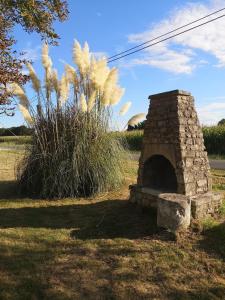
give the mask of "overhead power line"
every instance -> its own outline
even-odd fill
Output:
[[[205,16],[188,23],[185,24],[177,28],[159,36],[142,43],[138,45],[121,52],[112,56],[107,59],[110,60],[125,53],[129,52],[133,50],[149,43],[154,41],[171,33],[175,32],[180,29],[184,28],[197,22],[209,17],[222,11],[225,10],[225,8],[223,8],[209,14]]]
[[[155,42],[143,47],[140,46],[142,46],[169,34],[187,26],[188,26],[191,24],[198,22],[198,21],[203,19],[214,14],[223,10],[225,10],[225,8],[223,8],[206,16],[191,22],[166,33],[155,38],[139,45],[122,52],[108,58],[108,63],[118,60],[125,57],[143,50],[170,39],[174,37],[178,36],[182,34],[190,31],[217,20],[223,17],[225,17],[225,14],[221,15],[217,17],[202,23],[187,29],[176,34],[172,35],[168,37]],[[135,51],[136,48],[140,48],[136,50]],[[134,50],[134,51],[130,51],[132,50]]]

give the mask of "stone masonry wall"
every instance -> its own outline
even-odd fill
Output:
[[[144,164],[152,155],[162,155],[169,160],[175,169],[178,185],[178,193],[190,196],[205,193],[211,189],[211,180],[209,174],[209,164],[206,151],[205,150],[202,131],[198,119],[196,111],[194,107],[194,99],[191,94],[180,90],[177,90],[150,96],[150,105],[144,132],[142,151],[139,162],[138,185],[142,187],[143,171]]]

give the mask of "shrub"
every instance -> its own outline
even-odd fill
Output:
[[[32,134],[32,129],[22,125],[22,126],[6,128],[0,128],[0,136],[28,136]]]
[[[145,120],[141,122],[136,125],[132,126],[128,125],[127,131],[140,130],[144,130],[144,125],[145,127],[146,120]]]
[[[225,126],[212,126],[208,127],[202,127],[205,146],[208,153],[208,154],[221,155],[225,155]],[[133,131],[118,133],[117,136],[121,136],[125,138],[127,143],[130,150],[140,151],[142,145],[143,131],[133,130]]]
[[[34,130],[31,143],[26,156],[18,171],[18,178],[22,193],[48,198],[56,197],[61,198],[66,197],[89,196],[99,192],[107,191],[120,185],[123,181],[123,166],[125,151],[121,141],[109,133],[109,123],[111,119],[112,111],[111,106],[119,101],[124,91],[117,84],[117,70],[108,68],[105,59],[97,60],[91,59],[87,43],[83,50],[76,41],[74,48],[74,59],[77,66],[76,71],[72,66],[66,65],[62,80],[58,80],[56,71],[51,69],[51,60],[48,54],[48,49],[46,44],[43,48],[42,59],[45,70],[45,86],[41,89],[41,83],[31,65],[28,65],[34,89],[37,94],[38,103],[36,111],[30,106],[29,101],[23,89],[14,85],[14,92],[20,100],[20,108],[26,120]]]
[[[225,119],[224,118],[220,120],[217,125],[220,126],[225,126]]]
[[[114,134],[118,137],[116,138],[122,138],[126,143],[129,150],[134,151],[141,151],[143,135],[143,130],[131,130],[133,131],[118,132]]]
[[[30,144],[31,140],[31,136],[15,136],[11,135],[13,136],[0,136],[0,144],[4,143],[6,144],[15,145],[19,145]]]
[[[205,142],[206,149],[209,154],[212,154],[225,155],[225,126],[211,126],[209,127],[203,127],[204,142]]]

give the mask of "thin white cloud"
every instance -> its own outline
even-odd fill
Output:
[[[24,67],[21,72],[23,75],[29,75],[29,71]]]
[[[32,47],[32,44],[29,42],[28,42],[25,49],[22,50],[22,51],[24,54],[22,56],[23,59],[29,60],[33,62],[37,60],[40,56],[41,46],[39,45],[35,47]]]
[[[217,96],[213,97],[206,97],[205,100],[215,100],[213,101],[220,100],[225,100],[225,96]]]
[[[147,65],[160,68],[177,74],[182,73],[191,74],[196,67],[209,63],[197,55],[197,49],[213,56],[217,60],[216,67],[225,67],[225,18],[222,18],[213,22],[191,31],[180,35],[172,39],[146,49],[145,50],[140,59],[135,59],[130,63],[133,65]],[[206,3],[202,2],[194,3],[188,3],[180,9],[177,9],[172,12],[169,17],[154,25],[148,30],[142,33],[129,35],[129,41],[137,44],[142,43],[183,25],[219,9],[224,6],[224,0],[213,0]],[[223,14],[222,12],[207,19],[208,20]],[[198,25],[206,20],[193,24]],[[192,24],[184,29],[192,27]]]
[[[34,62],[38,60],[40,56],[41,46],[39,45],[35,47],[32,47],[32,43],[27,41],[26,46],[22,51],[23,55],[22,54],[21,58],[29,61]],[[22,70],[22,74],[25,75],[29,75],[29,72],[25,66],[24,66]]]
[[[133,66],[134,65],[151,65],[151,66],[166,70],[176,74],[184,73],[189,74],[194,70],[195,66],[191,64],[192,56],[181,52],[181,53],[177,52],[173,50],[166,49],[162,52],[152,51],[150,54],[143,59],[136,59],[132,61]]]
[[[64,65],[69,63],[64,60],[65,59],[59,58],[58,61]]]
[[[104,57],[107,57],[107,53],[105,52],[91,52],[91,56],[92,54],[96,59],[100,59]]]
[[[213,102],[215,103],[210,103],[202,107],[198,107],[197,109],[199,116],[201,124],[207,125],[211,125],[216,124],[222,119],[225,118],[225,102]]]

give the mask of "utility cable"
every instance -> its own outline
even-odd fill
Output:
[[[143,50],[147,48],[151,47],[155,45],[168,40],[172,38],[180,35],[184,33],[188,32],[192,30],[200,27],[207,24],[219,19],[225,16],[225,14],[220,16],[219,16],[213,19],[207,21],[198,25],[197,25],[185,30],[173,35],[156,42],[141,48],[123,55],[119,54],[120,56],[113,59],[108,58],[108,63],[110,63],[114,61],[118,60],[125,57]],[[160,37],[153,39],[154,40],[158,39]],[[163,36],[168,34],[169,33],[162,35]],[[126,52],[130,51],[131,50],[127,50]],[[137,46],[135,47],[141,47],[139,46],[141,45]],[[125,53],[125,52],[126,51],[122,52]]]

